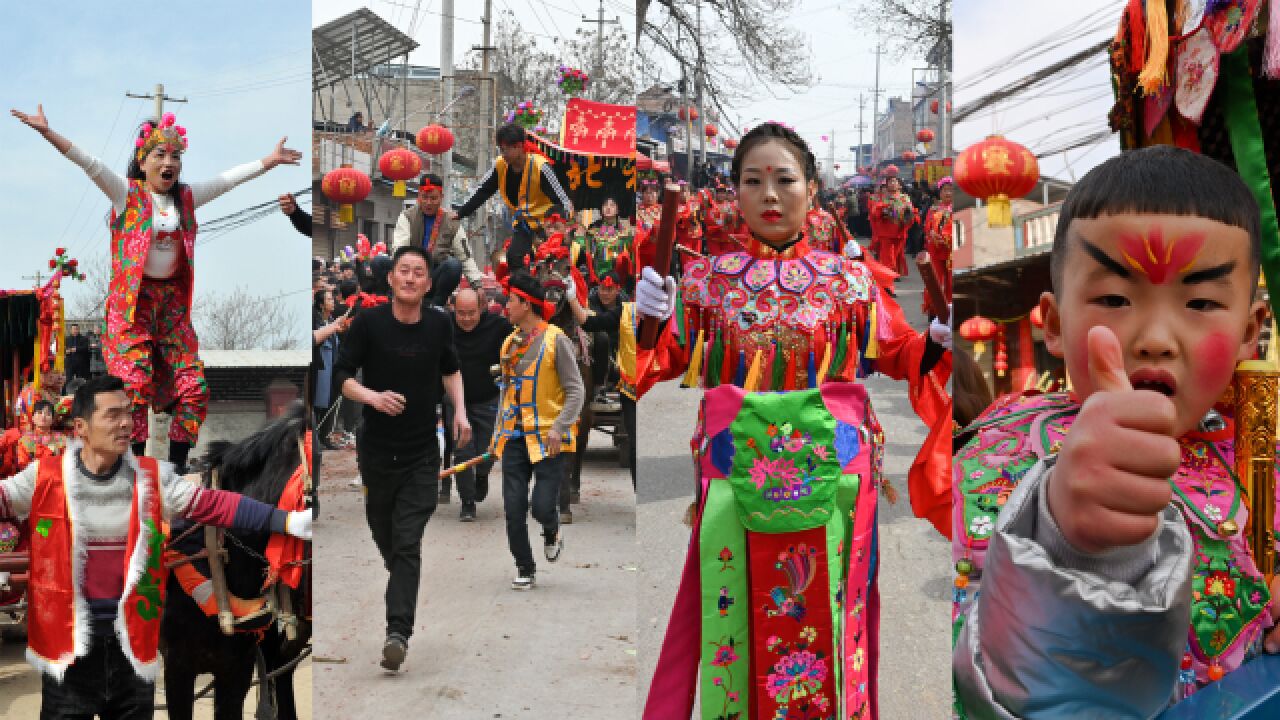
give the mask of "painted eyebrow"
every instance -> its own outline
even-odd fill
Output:
[[[1232,260],[1217,266],[1204,269],[1189,273],[1182,278],[1182,283],[1186,285],[1196,284],[1220,280],[1230,274],[1236,268],[1236,261]]]
[[[1121,277],[1126,279],[1130,278],[1130,273],[1123,265],[1109,256],[1096,246],[1086,240],[1081,239],[1081,243],[1088,254],[1098,263],[1111,272]]]

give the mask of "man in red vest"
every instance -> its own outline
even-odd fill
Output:
[[[27,518],[31,535],[27,658],[43,675],[41,719],[102,716],[127,720],[152,718],[159,634],[167,577],[162,557],[166,522],[179,517],[212,526],[311,537],[312,511],[287,512],[232,492],[202,488],[194,476],[176,476],[171,465],[131,453],[132,407],[121,380],[111,375],[92,379],[75,393],[72,408],[75,436],[62,457],[37,460],[17,475],[0,481],[0,518]]]

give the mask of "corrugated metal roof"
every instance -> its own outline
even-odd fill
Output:
[[[307,350],[200,350],[200,357],[208,368],[298,367],[310,365],[311,353]]]

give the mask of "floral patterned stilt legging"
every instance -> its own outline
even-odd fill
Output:
[[[164,410],[172,403],[173,422],[169,434],[169,440],[194,444],[207,413],[208,393],[203,364],[197,357],[198,343],[188,310],[183,300],[178,281],[145,278],[142,282],[132,324],[116,313],[108,313],[108,334],[103,347],[108,372],[122,380],[132,403],[135,425],[132,438],[134,442],[144,442],[149,435],[147,408],[153,405]]]

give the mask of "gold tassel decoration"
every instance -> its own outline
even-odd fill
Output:
[[[59,373],[65,373],[65,351],[66,347],[65,332],[65,306],[58,301],[56,317],[56,326],[54,334],[57,349],[54,359],[54,369]]]
[[[828,339],[825,345],[823,357],[820,368],[816,376],[819,384],[826,380],[832,356],[832,342]]]
[[[1147,38],[1147,57],[1138,78],[1138,85],[1146,96],[1155,95],[1167,83],[1167,69],[1169,49],[1169,32],[1166,0],[1145,0]]]
[[[863,359],[873,360],[879,358],[877,337],[878,331],[878,307],[876,302],[873,300],[869,307],[868,339],[865,350],[863,354]]]
[[[696,387],[701,374],[701,370],[703,359],[704,331],[700,328],[697,335],[692,354],[687,371],[681,383],[682,387]]]
[[[755,352],[750,366],[745,378],[744,389],[747,392],[757,392],[758,390],[761,377],[762,365],[762,349],[758,348]]]

